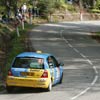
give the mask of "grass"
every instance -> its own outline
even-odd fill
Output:
[[[25,24],[25,28],[23,31],[20,25],[19,29],[20,37],[17,36],[16,31],[14,31],[12,32],[13,36],[13,38],[10,43],[11,47],[10,51],[8,53],[7,58],[6,69],[4,70],[5,74],[4,72],[4,78],[6,76],[7,72],[10,67],[13,60],[16,55],[20,53],[25,51],[25,46],[24,41],[27,36],[27,32],[29,32],[33,27],[33,25]]]
[[[100,36],[100,32],[96,32],[97,35]]]
[[[6,88],[4,86],[0,86],[0,91],[2,91]]]
[[[37,25],[33,25],[32,23],[32,25],[25,23],[25,28],[23,31],[21,26],[19,26],[19,29],[20,37],[17,36],[15,28],[11,25],[5,24],[0,23],[0,35],[3,34],[6,36],[7,35],[11,37],[11,39],[10,40],[5,42],[6,41],[2,42],[0,41],[3,46],[4,44],[4,42],[8,45],[9,49],[8,47],[6,58],[4,62],[7,63],[3,66],[2,67],[3,71],[2,69],[3,78],[2,76],[3,80],[1,81],[1,79],[0,82],[1,85],[0,86],[0,91],[4,90],[4,86],[2,86],[3,82],[2,82],[3,81],[5,81],[8,71],[11,66],[11,64],[15,56],[22,52],[24,52],[26,49],[25,42],[25,38],[29,38],[27,37],[28,33],[29,32],[30,32],[32,28],[36,26]]]
[[[69,10],[69,11],[74,13],[75,11],[76,13],[76,10],[74,6],[69,4],[65,5],[67,6],[67,10]]]

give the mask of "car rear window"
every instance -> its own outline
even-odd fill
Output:
[[[16,57],[16,58],[12,66],[12,67],[17,68],[28,68],[39,69],[43,69],[44,67],[44,60],[41,58],[27,57]]]

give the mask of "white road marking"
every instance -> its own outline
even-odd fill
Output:
[[[88,58],[87,61],[89,64],[93,66],[93,64]]]
[[[95,66],[93,66],[93,68],[95,72],[95,74],[98,74],[98,72]]]
[[[99,76],[98,77],[98,72],[96,68],[93,64],[91,60],[90,60],[82,53],[77,49],[74,47],[72,47],[74,46],[70,44],[69,41],[64,38],[63,33],[64,30],[61,30],[60,33],[61,38],[65,41],[65,43],[77,53],[81,55],[79,56],[81,56],[93,67],[95,74],[94,78],[89,87],[88,87],[80,93],[77,95],[69,99],[74,100],[81,96],[87,92],[88,92],[88,90],[92,89],[90,88],[94,86],[97,81]]]
[[[73,48],[75,52],[79,53],[79,51],[75,48]]]
[[[40,40],[44,41],[42,40],[48,40],[52,41],[61,40],[60,38],[37,38],[33,37],[29,39],[32,40],[38,40],[36,41]],[[28,38],[24,38],[27,40],[28,40]]]
[[[89,86],[88,88],[83,91],[79,94],[71,98],[71,100],[74,100],[86,93],[90,88]]]
[[[95,85],[96,82],[98,78],[98,75],[96,75],[92,83],[91,82],[91,86]]]
[[[86,59],[86,56],[79,52],[79,53],[82,57]]]

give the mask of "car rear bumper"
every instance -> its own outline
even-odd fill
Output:
[[[11,77],[7,77],[6,84],[8,86],[15,86],[24,87],[28,87],[41,88],[47,88],[50,82],[51,81],[47,78],[37,78],[39,79],[35,78],[23,78],[19,77],[21,78],[17,77],[15,77],[9,76]]]

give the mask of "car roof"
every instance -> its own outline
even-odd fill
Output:
[[[53,56],[50,54],[46,53],[42,53],[30,52],[25,52],[21,53],[15,57],[30,57],[43,58],[43,59],[48,57],[49,56]]]

